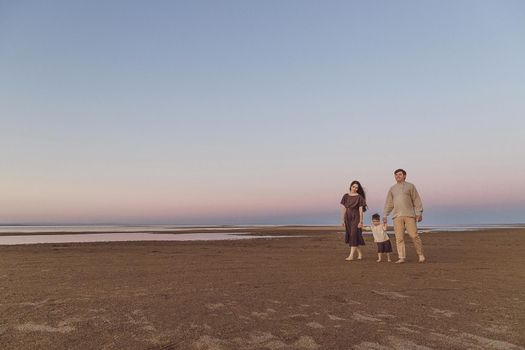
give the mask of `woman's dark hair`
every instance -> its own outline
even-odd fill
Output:
[[[357,193],[362,196],[365,200],[366,202],[366,196],[363,188],[359,181],[355,180],[351,182],[350,187],[350,188],[355,184],[359,185],[358,186],[358,188]],[[367,206],[365,205],[363,208],[363,212],[367,210]]]

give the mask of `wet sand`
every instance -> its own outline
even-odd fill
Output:
[[[525,246],[525,229],[501,229],[468,232],[430,233],[422,235],[428,263],[416,264],[413,247],[408,241],[408,264],[376,263],[375,245],[370,236],[365,236],[364,261],[345,262],[349,249],[343,242],[343,234],[332,228],[303,228],[260,228],[253,231],[262,235],[302,235],[306,237],[207,242],[128,242],[10,246],[0,246],[0,349],[419,349],[525,349],[525,256],[521,248]]]

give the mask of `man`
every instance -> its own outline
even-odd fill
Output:
[[[413,242],[421,264],[425,259],[423,253],[423,249],[421,240],[417,232],[417,226],[416,222],[421,222],[423,209],[421,200],[415,186],[410,183],[405,181],[406,177],[406,171],[402,169],[398,169],[394,171],[395,179],[397,183],[391,187],[387,195],[383,216],[383,222],[387,224],[387,216],[392,213],[395,234],[399,260],[395,263],[404,263],[406,260],[406,255],[404,237],[405,230],[407,231]]]

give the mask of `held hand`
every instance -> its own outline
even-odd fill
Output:
[[[416,219],[417,222],[421,222],[423,218],[422,215],[418,215],[417,214]]]
[[[363,224],[362,223],[358,223],[358,227],[357,225],[358,228],[363,228]]]
[[[387,219],[386,215],[383,219],[383,223],[386,224],[387,224]]]
[[[345,223],[346,222],[342,221],[341,225],[344,229],[345,225]]]

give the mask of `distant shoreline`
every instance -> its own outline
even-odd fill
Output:
[[[38,227],[34,226],[9,228],[0,228],[0,246],[19,245],[67,244],[103,244],[133,242],[183,242],[200,241],[212,243],[216,241],[273,238],[321,237],[327,235],[342,234],[343,230],[341,226],[268,226],[239,226],[219,227],[201,226],[197,227],[149,226],[140,227],[122,226],[90,226]],[[525,226],[479,226],[471,226],[423,227],[419,229],[420,234],[427,235],[433,235],[441,233],[464,233],[493,231],[496,235],[497,231],[514,230],[524,230]],[[389,227],[388,233],[393,240],[393,227]],[[364,236],[371,236],[370,232],[364,231]]]
[[[329,225],[301,225],[297,224],[283,225],[116,225],[33,225],[29,225],[18,224],[14,225],[0,225],[0,236],[21,235],[48,235],[71,234],[128,233],[164,233],[168,234],[205,233],[221,232],[228,231],[235,232],[239,230],[250,233],[271,230],[305,230],[309,231],[318,230],[324,231],[329,230],[341,230],[341,226]],[[462,225],[422,225],[417,228],[423,233],[432,232],[457,232],[496,229],[521,228],[525,228],[525,224],[517,223],[519,224],[484,224]],[[389,231],[393,231],[393,227],[389,226]]]

